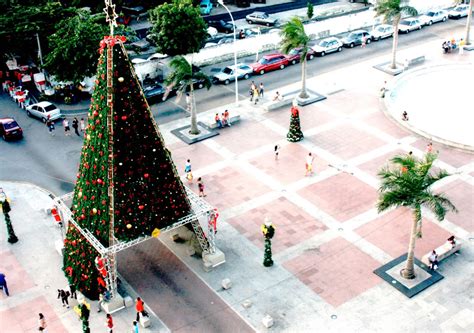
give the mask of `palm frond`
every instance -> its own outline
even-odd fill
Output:
[[[282,36],[282,40],[280,46],[282,52],[286,54],[294,48],[303,47],[304,55],[305,58],[308,50],[308,44],[310,40],[309,36],[305,32],[303,24],[299,17],[293,17],[284,25],[280,34]],[[302,56],[303,59],[303,53]]]
[[[209,76],[200,71],[193,74],[193,78],[203,82],[204,86],[209,90],[211,88],[212,84],[212,82]]]

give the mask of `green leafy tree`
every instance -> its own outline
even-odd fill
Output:
[[[307,56],[309,48],[310,37],[305,33],[304,26],[300,18],[296,17],[292,17],[283,27],[281,32],[282,40],[280,46],[281,50],[284,54],[288,54],[292,49],[302,47],[300,62],[301,62],[301,80],[302,84],[301,91],[299,97],[304,99],[309,97],[306,90],[306,72]]]
[[[193,71],[192,65],[182,56],[176,56],[170,61],[170,66],[173,70],[167,78],[165,83],[170,86],[177,89],[179,94],[185,94],[189,89],[189,105],[187,106],[191,115],[191,126],[190,133],[195,135],[200,133],[200,132],[197,126],[197,113],[194,95],[194,82],[202,82],[207,89],[210,89],[212,83],[209,77],[201,71]]]
[[[431,187],[450,174],[442,169],[435,174],[431,173],[432,166],[438,155],[429,153],[421,159],[409,155],[401,156],[397,156],[391,159],[392,165],[382,168],[378,174],[382,183],[379,188],[380,195],[377,204],[378,211],[382,212],[393,207],[407,207],[411,209],[413,214],[413,219],[410,236],[406,266],[401,272],[402,277],[409,279],[415,278],[414,263],[414,254],[416,238],[421,238],[422,222],[422,207],[425,207],[432,211],[439,221],[443,220],[448,210],[457,211],[451,201],[442,194],[434,194]]]
[[[161,5],[150,11],[150,20],[152,24],[152,31],[158,52],[172,56],[199,52],[207,37],[207,26],[200,14],[199,8],[193,6],[191,0],[173,0],[173,2]]]
[[[312,2],[308,1],[307,4],[307,15],[308,19],[310,19],[311,20],[314,14],[314,4],[313,6]]]
[[[403,14],[411,16],[419,15],[417,11],[414,7],[407,5],[408,1],[402,0],[378,0],[374,8],[377,16],[383,16],[383,20],[387,23],[391,22],[393,26],[394,31],[393,36],[392,53],[391,68],[396,70],[396,53],[398,44],[399,30],[399,23]]]

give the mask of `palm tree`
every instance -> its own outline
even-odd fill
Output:
[[[302,65],[302,87],[300,92],[299,97],[305,99],[309,97],[306,90],[306,69],[307,55],[309,48],[309,44],[310,38],[305,32],[303,22],[296,16],[292,18],[284,25],[281,33],[282,39],[280,46],[281,46],[281,50],[284,54],[288,54],[292,49],[302,47],[300,60]]]
[[[171,88],[176,87],[179,94],[185,94],[189,89],[189,101],[187,106],[191,115],[191,128],[189,133],[195,135],[199,134],[200,132],[197,126],[196,105],[194,95],[194,86],[195,82],[201,82],[209,90],[212,84],[210,78],[202,72],[193,70],[193,65],[182,56],[175,56],[170,62],[170,66],[173,70],[166,80],[166,84],[168,85],[168,89]]]
[[[379,189],[380,195],[377,204],[378,211],[382,212],[392,207],[407,207],[412,210],[413,216],[406,266],[400,273],[403,278],[410,279],[415,278],[414,263],[414,254],[416,237],[421,238],[422,216],[421,208],[423,206],[431,210],[439,221],[443,220],[448,210],[457,211],[451,201],[442,194],[434,194],[431,188],[435,183],[449,175],[446,171],[440,170],[437,174],[433,175],[429,172],[438,155],[429,153],[420,160],[410,155],[404,156],[397,156],[391,159],[393,167],[384,167],[378,174],[381,179],[381,184]]]
[[[470,0],[469,9],[466,25],[465,37],[465,41],[466,45],[470,45],[470,28],[472,20],[472,14],[474,9],[473,6],[474,0]]]
[[[393,38],[391,68],[396,70],[396,54],[398,43],[399,28],[398,28],[400,20],[401,20],[402,14],[406,14],[410,16],[414,16],[418,14],[417,10],[413,7],[406,5],[404,0],[378,0],[376,4],[374,9],[377,16],[383,16],[384,22],[392,22],[393,28],[394,29]]]

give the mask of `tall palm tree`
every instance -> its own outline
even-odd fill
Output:
[[[465,35],[465,39],[466,45],[470,45],[470,28],[472,21],[473,10],[474,10],[473,6],[474,0],[470,0],[469,9],[466,25]]]
[[[194,71],[191,63],[186,60],[183,56],[175,56],[170,62],[170,66],[173,70],[166,80],[167,88],[176,88],[179,94],[183,94],[189,91],[189,102],[187,106],[191,115],[191,128],[189,133],[195,135],[199,134],[200,132],[197,126],[196,105],[194,95],[194,82],[201,82],[209,90],[212,84],[212,83],[209,77],[201,71]]]
[[[413,7],[406,5],[409,1],[401,0],[377,0],[377,2],[374,9],[377,16],[383,16],[384,22],[391,22],[394,30],[393,35],[392,55],[391,66],[392,69],[396,69],[396,54],[398,43],[399,29],[398,27],[403,13],[412,16],[418,15],[417,10]]]
[[[446,171],[442,170],[433,175],[430,171],[438,155],[429,153],[420,160],[410,155],[404,156],[395,156],[391,161],[393,165],[382,168],[378,174],[381,179],[381,184],[379,189],[380,195],[377,204],[378,211],[382,212],[392,207],[407,207],[412,210],[413,216],[406,266],[401,272],[401,276],[407,279],[411,279],[415,278],[414,264],[414,254],[416,237],[421,238],[422,216],[421,208],[423,206],[431,210],[439,221],[443,220],[448,210],[457,211],[451,201],[442,194],[434,194],[431,188],[434,184],[449,175]]]
[[[295,16],[288,21],[283,27],[281,32],[282,40],[280,44],[281,50],[284,54],[288,54],[292,49],[302,47],[300,62],[301,60],[302,67],[302,87],[300,92],[299,97],[304,99],[309,97],[306,90],[306,68],[307,56],[309,49],[309,45],[310,37],[305,33],[304,26],[302,22],[299,18]]]

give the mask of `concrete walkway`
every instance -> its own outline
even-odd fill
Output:
[[[407,251],[411,213],[403,208],[378,215],[375,208],[378,186],[377,171],[393,156],[411,151],[419,157],[423,154],[428,140],[409,131],[385,114],[378,92],[384,80],[394,79],[372,67],[388,59],[388,55],[308,79],[308,87],[328,96],[327,100],[301,108],[301,121],[305,139],[299,143],[288,143],[285,138],[290,118],[288,107],[269,112],[244,101],[238,109],[231,105],[220,108],[242,113],[242,122],[221,131],[220,135],[193,145],[186,145],[170,133],[171,129],[188,124],[189,118],[159,126],[179,170],[183,170],[186,159],[191,158],[195,177],[203,177],[209,202],[220,210],[217,245],[226,255],[227,262],[209,273],[204,271],[200,260],[186,255],[186,245],[173,243],[166,235],[124,253],[122,270],[124,277],[163,321],[153,316],[151,332],[168,331],[204,331],[208,332],[266,330],[261,321],[267,313],[275,319],[275,325],[269,330],[278,332],[347,331],[443,331],[470,332],[474,330],[474,313],[472,306],[474,215],[474,155],[435,143],[434,150],[439,152],[438,165],[453,174],[434,190],[444,192],[460,210],[458,214],[448,214],[445,221],[438,223],[430,212],[424,212],[424,237],[417,241],[416,254],[418,258],[445,242],[446,238],[453,234],[464,243],[461,252],[442,262],[438,271],[446,278],[410,300],[373,274],[373,270]],[[13,245],[6,243],[5,228],[0,232],[0,270],[7,275],[11,296],[0,295],[0,332],[35,332],[37,312],[45,313],[51,332],[79,332],[80,325],[74,313],[62,307],[56,297],[56,289],[66,285],[54,243],[61,238],[60,232],[43,210],[52,204],[48,194],[31,185],[0,181],[0,185],[12,200],[12,221],[20,242]],[[260,226],[266,216],[270,216],[276,228],[273,249],[275,265],[269,269],[262,266],[263,244]],[[463,55],[442,55],[437,44],[418,45],[425,51],[427,66],[443,62],[473,63],[473,54],[468,52]],[[135,315],[132,308],[115,314],[116,332],[127,332]],[[304,177],[304,157],[311,151],[315,156],[315,176]],[[104,331],[105,315],[92,312],[91,332]],[[230,290],[221,290],[221,280],[229,277],[234,284]],[[280,159],[274,160],[273,148],[276,143],[281,146]],[[399,52],[413,52],[417,49],[406,49]]]

